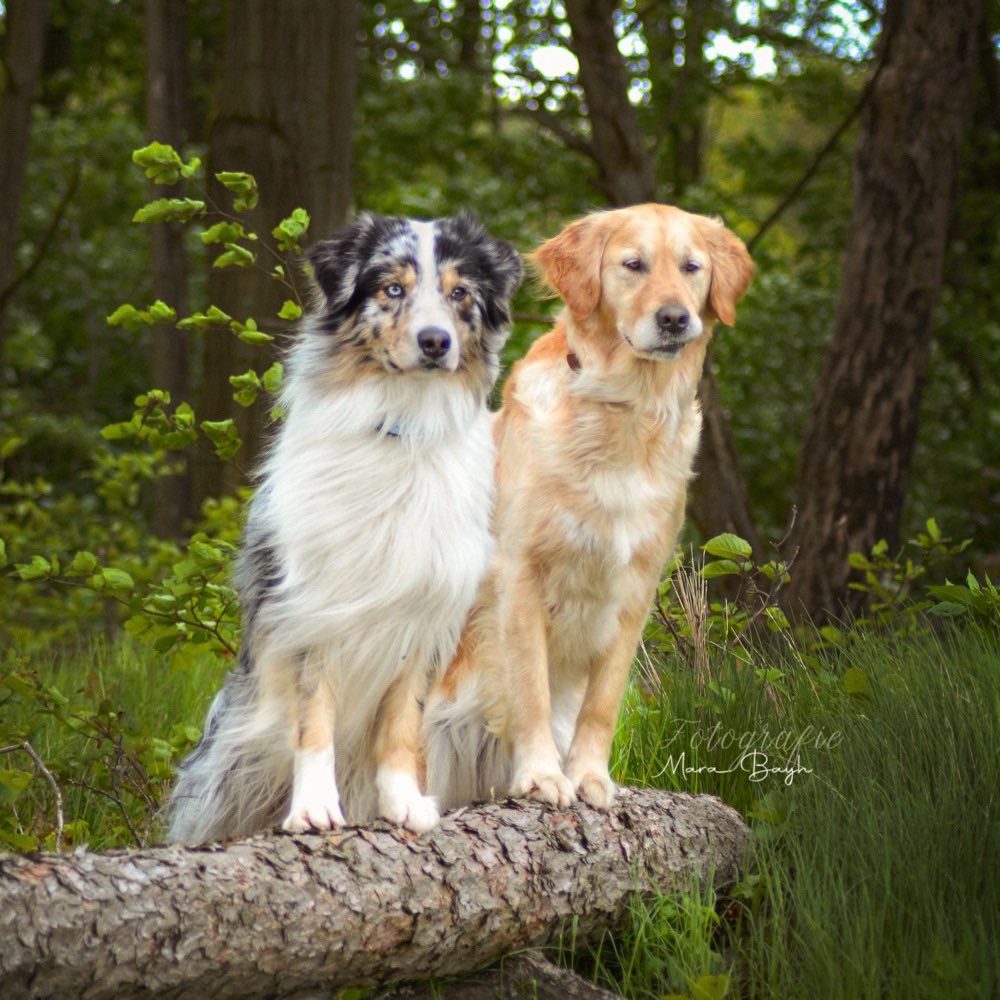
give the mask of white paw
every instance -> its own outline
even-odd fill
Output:
[[[570,805],[576,798],[572,782],[558,769],[552,769],[524,767],[516,773],[511,784],[510,794],[515,797],[526,797],[538,800],[556,807],[564,808]]]
[[[379,793],[379,814],[393,823],[419,834],[426,832],[436,826],[440,818],[436,800],[422,794],[416,782],[411,775],[403,772],[386,769],[379,771],[376,780]]]
[[[291,832],[304,832],[311,829],[320,831],[336,829],[346,825],[338,802],[314,802],[293,807],[281,825],[283,830]]]
[[[593,807],[604,810],[609,809],[613,803],[616,792],[616,787],[607,772],[592,769],[573,779],[577,794],[579,798]]]
[[[345,826],[334,774],[333,748],[329,747],[320,751],[304,750],[296,751],[294,762],[293,789],[289,813],[282,823],[282,829],[291,832],[302,832],[310,829],[329,830]]]

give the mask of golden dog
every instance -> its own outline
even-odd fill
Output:
[[[530,258],[566,306],[554,325],[513,368],[494,427],[497,455],[496,556],[465,629],[457,654],[428,699],[424,719],[428,790],[444,808],[507,792],[564,807],[578,796],[596,807],[609,807],[616,791],[607,767],[618,709],[649,606],[683,521],[687,486],[699,441],[701,415],[696,392],[714,322],[733,324],[735,304],[748,286],[754,268],[744,244],[718,221],[655,203],[585,216],[542,245]]]

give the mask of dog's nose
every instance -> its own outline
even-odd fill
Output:
[[[661,332],[677,335],[683,334],[687,330],[690,320],[690,313],[685,307],[676,305],[665,305],[656,309],[655,320]]]
[[[448,353],[451,345],[451,336],[447,331],[439,327],[431,327],[420,330],[417,335],[417,342],[420,349],[427,358],[433,360],[438,360]]]

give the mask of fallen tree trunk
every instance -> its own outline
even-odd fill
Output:
[[[480,968],[514,949],[546,945],[576,916],[575,938],[582,942],[617,924],[631,892],[688,888],[693,878],[722,885],[736,880],[748,830],[736,812],[711,796],[623,789],[609,813],[581,806],[558,812],[526,800],[481,806],[449,814],[431,834],[419,837],[385,826],[346,829],[330,835],[271,835],[200,848],[172,847],[69,854],[0,857],[0,996],[36,998],[70,995],[85,1000],[140,997],[292,997],[308,991],[453,974]]]

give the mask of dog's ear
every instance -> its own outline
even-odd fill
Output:
[[[314,281],[322,297],[321,307],[328,315],[339,316],[350,312],[362,297],[359,285],[365,266],[377,245],[404,231],[407,223],[403,218],[386,216],[366,212],[359,215],[350,223],[330,237],[319,242],[309,249],[306,256],[311,268]]]
[[[492,329],[499,330],[510,324],[509,302],[522,276],[523,269],[520,256],[512,244],[491,235],[470,211],[462,211],[451,217],[439,221],[439,253],[443,256],[453,255],[464,260],[471,266],[475,279],[482,289],[486,322]]]
[[[754,265],[744,243],[718,219],[702,218],[700,224],[702,235],[710,249],[712,272],[708,305],[719,321],[728,326],[735,322],[735,305],[747,289],[754,272]]]
[[[544,243],[528,257],[538,272],[542,281],[560,296],[576,317],[587,317],[597,308],[601,294],[601,262],[608,235],[605,213],[599,212],[580,219],[570,224],[557,235]]]

